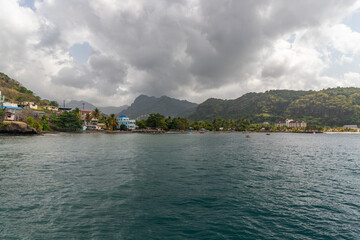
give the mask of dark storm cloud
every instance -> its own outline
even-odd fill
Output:
[[[332,21],[342,15],[354,1],[348,0],[289,1],[251,0],[237,1],[233,0],[165,1],[107,1],[64,0],[38,3],[38,13],[44,16],[54,27],[49,27],[43,36],[40,44],[44,46],[55,45],[57,40],[63,47],[65,41],[68,47],[76,43],[87,41],[96,52],[84,66],[74,63],[65,66],[51,79],[55,84],[80,88],[98,89],[100,94],[117,94],[117,88],[126,88],[129,94],[164,95],[181,91],[186,87],[199,93],[231,84],[249,81],[249,77],[259,72],[264,81],[270,78],[274,79],[287,74],[290,69],[276,61],[264,63],[264,52],[272,53],[274,42],[285,34],[291,34],[295,31],[312,28]]]

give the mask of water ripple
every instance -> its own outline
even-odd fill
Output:
[[[95,134],[64,134],[28,137],[14,136],[0,136],[0,239],[7,239],[359,239],[360,233],[358,221],[360,214],[360,161],[359,136],[352,135],[274,134],[267,136],[263,134],[253,134],[249,140],[242,134],[227,134],[148,135],[126,134],[111,135]]]

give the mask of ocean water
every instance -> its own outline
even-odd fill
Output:
[[[62,134],[39,136],[0,136],[0,239],[360,239],[360,135],[334,134],[251,134],[251,139],[240,133],[224,134],[145,135],[137,134]]]

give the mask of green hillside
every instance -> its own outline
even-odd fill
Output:
[[[283,118],[284,113],[291,102],[307,94],[311,93],[311,91],[302,91],[280,90],[273,90],[263,93],[248,93],[234,100],[209,99],[199,105],[194,113],[189,117],[193,120],[211,120],[215,118],[220,117],[227,119],[231,119],[246,118],[258,121],[275,121]]]
[[[360,88],[335,88],[318,91],[304,91],[282,90],[273,90],[262,93],[249,93],[244,95],[239,98],[232,100],[210,99],[199,105],[194,113],[190,117],[191,120],[211,120],[219,117],[227,119],[235,119],[242,118],[251,119],[257,122],[261,122],[266,121],[273,122],[287,118],[291,118],[299,120],[304,120],[312,124],[332,126],[340,126],[346,124],[360,124]]]
[[[49,104],[49,100],[41,100],[41,98],[40,97],[35,95],[32,91],[23,86],[17,81],[13,79],[12,79],[5,74],[0,72],[0,91],[2,92],[2,96],[5,96],[5,101],[14,102],[18,102],[27,101],[34,102],[41,105],[45,105]]]
[[[336,88],[332,89],[327,89],[304,96],[292,102],[285,111],[285,116],[290,116],[297,119],[302,119],[306,121],[316,123],[320,125],[337,126],[348,124],[360,124],[360,88]]]

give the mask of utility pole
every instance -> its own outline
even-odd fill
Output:
[[[83,111],[84,109],[84,107],[85,103],[82,103],[83,107]]]
[[[63,100],[63,106],[65,109],[65,100]]]

